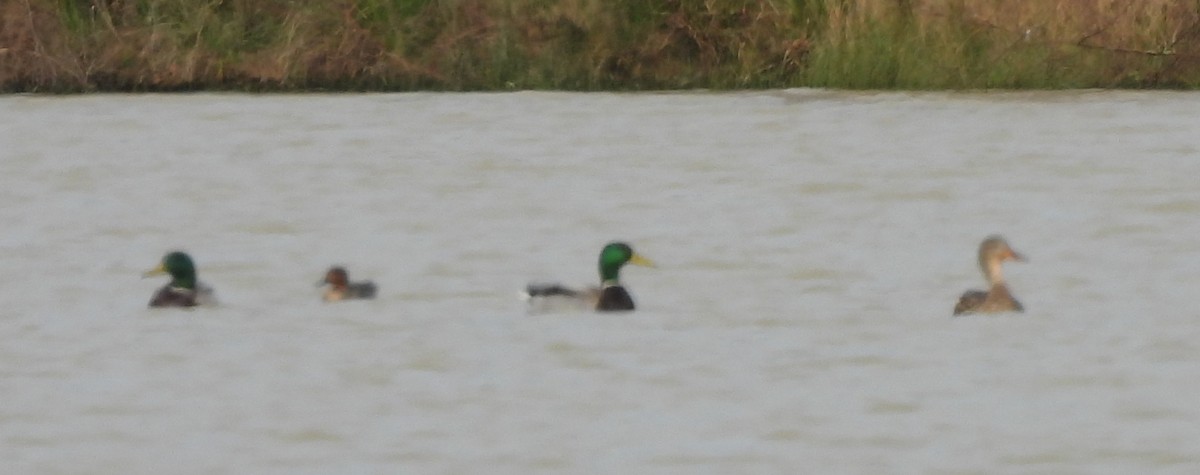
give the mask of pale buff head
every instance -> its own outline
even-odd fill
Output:
[[[1005,239],[998,235],[994,235],[985,239],[981,244],[979,250],[979,264],[985,275],[990,282],[994,284],[1005,282],[1001,270],[1001,265],[1004,261],[1011,260],[1024,262],[1026,258],[1012,249]]]

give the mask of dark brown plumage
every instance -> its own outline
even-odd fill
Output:
[[[338,301],[350,299],[374,299],[377,289],[374,283],[369,281],[359,282],[349,282],[348,274],[344,268],[335,266],[330,268],[326,273],[324,280],[318,284],[330,286],[323,294],[324,301]]]
[[[190,289],[174,288],[168,284],[159,289],[154,295],[149,303],[149,307],[193,307],[198,305],[196,292]]]
[[[635,309],[635,305],[631,296],[625,288],[619,285],[613,285],[602,288],[597,302],[595,308],[599,311],[630,311]]]

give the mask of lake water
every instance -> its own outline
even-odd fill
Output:
[[[106,95],[0,97],[0,457],[7,473],[69,474],[254,473],[305,474],[476,473],[1200,473],[1200,225],[1200,94],[1171,92],[935,93],[850,93],[796,90],[745,93],[613,94]],[[632,314],[528,313],[517,295],[528,281],[595,284],[597,252],[613,239],[627,240],[659,268],[628,267],[621,275],[640,306]],[[1030,261],[1005,266],[1010,286],[1027,309],[1023,314],[950,318],[959,293],[984,286],[974,255],[981,239],[1000,232]],[[140,277],[172,249],[188,250],[222,303],[213,308],[149,310],[145,303],[165,280]],[[375,301],[323,304],[315,284],[332,263],[381,286]]]

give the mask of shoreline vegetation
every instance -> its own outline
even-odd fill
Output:
[[[3,0],[0,4],[0,92],[72,93],[102,91],[485,91],[522,89],[590,91],[602,90],[751,89],[803,87],[928,90],[937,89],[1200,88],[1200,0],[148,0]]]

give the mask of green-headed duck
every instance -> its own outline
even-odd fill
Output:
[[[613,242],[606,245],[600,253],[599,262],[600,286],[581,289],[572,289],[556,284],[529,284],[524,295],[532,305],[541,305],[536,302],[557,298],[564,298],[578,302],[578,304],[597,311],[630,311],[636,308],[630,293],[621,285],[619,278],[620,269],[627,263],[646,267],[655,267],[654,262],[634,252],[628,244],[621,242]]]
[[[144,277],[166,274],[171,275],[171,281],[156,292],[149,303],[149,307],[190,307],[215,303],[213,290],[197,280],[195,267],[189,255],[183,252],[175,251],[167,254],[163,257],[157,267],[144,273]]]

